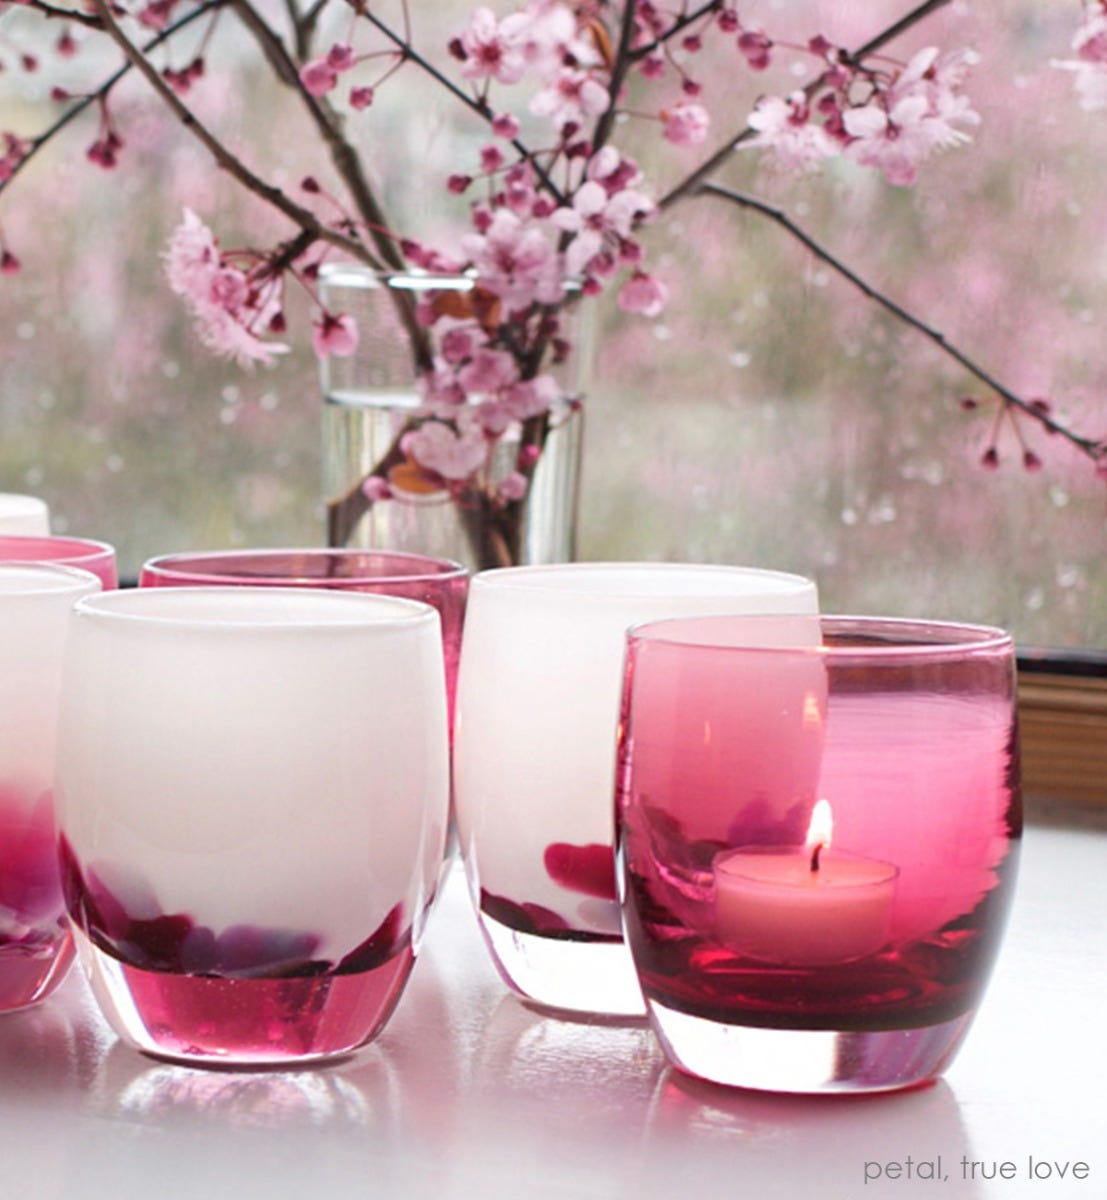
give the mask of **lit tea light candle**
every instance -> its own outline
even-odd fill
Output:
[[[821,798],[814,807],[805,848],[793,847],[750,846],[721,854],[715,859],[716,925],[720,941],[743,954],[764,961],[801,966],[829,965],[863,957],[879,950],[887,940],[898,869],[890,864],[830,850],[833,817],[829,803]]]

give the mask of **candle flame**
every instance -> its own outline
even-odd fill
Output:
[[[814,806],[805,844],[809,850],[817,847],[828,848],[832,841],[833,823],[832,810],[828,800],[821,797]]]

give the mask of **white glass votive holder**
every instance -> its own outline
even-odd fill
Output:
[[[612,1016],[643,1015],[644,1003],[621,932],[613,852],[615,751],[626,629],[637,622],[681,615],[818,612],[815,583],[796,575],[738,567],[670,564],[599,563],[511,568],[480,573],[471,582],[458,685],[454,778],[459,840],[483,935],[503,979],[521,996],[549,1008]]]
[[[0,534],[35,536],[46,536],[50,534],[49,509],[45,501],[35,496],[11,493],[0,493]]]
[[[304,589],[186,588],[114,592],[77,604],[72,620],[59,741],[58,816],[66,903],[95,996],[114,1029],[131,1044],[154,1055],[201,1064],[261,1065],[320,1060],[348,1053],[375,1036],[389,1016],[413,966],[443,852],[448,798],[448,736],[440,625],[430,606],[397,598]]]
[[[62,898],[54,831],[54,799],[56,733],[64,644],[70,609],[77,600],[99,590],[99,580],[85,571],[50,565],[0,563],[0,1012],[23,1008],[47,996],[63,978],[74,957]]]

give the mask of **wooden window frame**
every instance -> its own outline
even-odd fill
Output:
[[[1021,651],[1018,658],[1018,699],[1023,787],[1031,813],[1039,813],[1057,805],[1093,809],[1107,814],[1107,653],[1095,651]]]

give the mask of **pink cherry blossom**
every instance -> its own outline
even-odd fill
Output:
[[[3,132],[3,153],[0,157],[0,184],[10,179],[29,150],[29,143],[24,139],[10,132]]]
[[[403,451],[422,466],[448,480],[463,480],[485,464],[489,446],[482,432],[475,427],[458,432],[442,421],[428,420],[417,429],[405,435],[402,441]]]
[[[759,71],[767,69],[771,64],[771,52],[774,44],[762,31],[747,29],[740,33],[737,43],[739,50],[746,60],[751,69]]]
[[[458,365],[471,358],[487,341],[487,335],[475,320],[460,320],[447,316],[441,316],[432,322],[435,326],[442,358],[447,364]]]
[[[663,283],[647,273],[638,271],[623,286],[617,298],[618,305],[624,311],[650,317],[658,315],[664,308],[668,300],[668,290]]]
[[[336,43],[329,48],[326,57],[326,61],[333,70],[340,73],[352,69],[357,63],[357,59],[352,47],[346,44]]]
[[[393,494],[392,488],[386,480],[380,476],[374,474],[366,477],[361,486],[362,493],[370,503],[374,503],[392,498]]]
[[[526,72],[526,61],[509,25],[506,36],[494,12],[486,7],[479,7],[472,14],[469,27],[458,38],[463,55],[462,75],[470,79],[494,79],[505,85],[517,83]]]
[[[478,393],[492,393],[518,380],[518,366],[513,355],[505,351],[482,348],[477,350],[457,373],[458,382],[470,397]]]
[[[597,273],[597,257],[608,248],[608,240],[613,238],[617,249],[621,249],[622,240],[628,238],[637,222],[653,214],[655,206],[645,194],[628,188],[609,196],[604,186],[595,180],[588,180],[579,187],[573,197],[572,205],[556,209],[551,218],[557,228],[575,235],[565,251],[565,264],[568,274],[575,278]]]
[[[699,146],[706,140],[710,122],[709,114],[701,105],[681,102],[661,114],[664,125],[664,137],[673,144],[684,147]]]
[[[1083,20],[1072,40],[1072,46],[1077,56],[1075,60],[1055,61],[1053,66],[1075,73],[1074,85],[1084,111],[1096,111],[1107,107],[1107,9],[1097,0],[1086,0]]]
[[[355,320],[347,314],[332,314],[325,311],[320,319],[313,323],[312,345],[317,357],[323,359],[329,356],[338,357],[351,357],[356,351],[359,339],[357,326]]]
[[[521,124],[515,116],[509,113],[500,113],[491,121],[491,128],[494,134],[502,139],[510,141],[518,137],[521,131]]]
[[[468,253],[482,285],[502,299],[512,312],[522,311],[535,302],[555,304],[563,297],[564,289],[560,262],[550,233],[540,223],[524,222],[515,214],[505,209],[498,209],[492,214],[486,233],[466,235],[462,240],[463,249]]]
[[[548,85],[535,95],[530,105],[530,111],[537,116],[548,119],[556,128],[560,129],[571,123],[581,123],[588,118],[598,116],[609,107],[610,97],[607,87],[598,77],[589,71],[573,68],[566,68],[557,72]]]
[[[864,105],[845,108],[840,119],[848,140],[843,154],[854,162],[880,170],[891,184],[903,186],[914,183],[919,165],[937,151],[970,140],[961,126],[976,124],[980,119],[957,89],[976,57],[966,52],[940,57],[936,48],[927,48],[918,52],[886,89],[879,91]]]
[[[167,276],[172,290],[183,297],[193,313],[201,341],[214,352],[233,358],[245,366],[253,362],[270,363],[274,355],[286,353],[289,347],[279,343],[263,341],[257,333],[268,328],[273,317],[279,313],[279,297],[271,279],[263,285],[252,283],[242,271],[225,260],[212,233],[192,211],[186,210],[181,224],[172,235],[166,257]]]
[[[498,490],[500,499],[505,502],[512,502],[520,500],[526,495],[528,484],[527,477],[520,472],[515,471],[510,473],[501,480]]]
[[[300,70],[299,77],[304,88],[310,95],[318,97],[326,94],[335,88],[337,84],[338,73],[325,56],[308,61]]]
[[[754,148],[762,148],[769,152],[773,162],[785,169],[797,172],[810,171],[838,153],[839,147],[823,126],[813,122],[810,108],[802,92],[798,92],[786,99],[772,96],[761,99],[748,119],[748,124],[757,134],[745,144]]]

